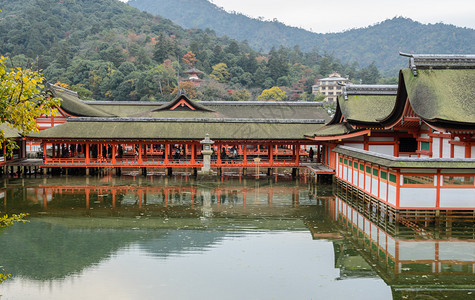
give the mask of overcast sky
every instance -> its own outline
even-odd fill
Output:
[[[447,24],[451,24],[462,27],[475,28],[475,0],[400,0],[396,1],[378,0],[263,0],[210,0],[216,5],[222,7],[226,10],[239,12],[254,18],[263,17],[268,20],[277,19],[281,22],[291,26],[300,27],[320,33],[337,32],[352,28],[365,27],[396,16],[407,17],[425,24],[441,22]]]

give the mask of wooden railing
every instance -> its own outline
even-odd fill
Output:
[[[59,166],[64,167],[66,166],[75,167],[98,166],[105,167],[109,166],[114,167],[165,167],[201,167],[203,164],[203,159],[199,158],[192,160],[191,158],[183,159],[177,159],[151,158],[148,157],[140,159],[136,157],[114,158],[88,158],[90,159],[74,157],[70,158],[48,158],[44,159],[44,166]],[[215,158],[211,159],[211,167],[255,167],[258,165],[261,167],[298,167],[300,163],[293,159],[275,159],[271,162],[268,158],[260,158],[256,161],[256,157],[248,157],[245,161],[242,157],[234,159],[219,159]]]

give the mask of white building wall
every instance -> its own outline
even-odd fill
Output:
[[[450,158],[451,145],[449,143],[450,139],[445,139],[444,137],[443,142],[443,158]]]
[[[475,207],[475,189],[471,188],[441,188],[440,193],[440,208],[466,208],[471,207],[471,208]]]
[[[400,187],[400,208],[422,207],[436,207],[436,197],[437,193],[436,188],[404,188]]]
[[[385,182],[380,182],[379,192],[380,194],[379,196],[382,200],[387,201],[387,185],[389,185]]]
[[[390,185],[388,187],[388,202],[393,205],[396,206],[396,186]]]
[[[370,191],[371,185],[371,176],[365,175],[365,191],[370,192],[372,191]]]
[[[363,177],[365,177],[364,173],[359,172],[359,176],[358,174],[359,178],[358,187],[363,190],[364,190],[364,184],[365,178]]]
[[[454,158],[465,158],[465,148],[464,146],[456,145],[454,147]]]
[[[364,144],[348,143],[344,144],[343,145],[345,146],[354,148],[363,150],[364,148]]]
[[[475,158],[475,146],[472,146],[471,149],[471,158]]]
[[[377,197],[378,195],[378,179],[372,178],[371,179],[372,181],[371,192],[373,195],[373,196]]]
[[[439,158],[440,156],[440,138],[433,138],[432,143],[432,157],[435,158]]]
[[[394,155],[394,146],[392,145],[369,145],[369,146],[368,150],[373,152],[390,155]]]

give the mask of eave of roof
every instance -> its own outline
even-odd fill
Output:
[[[61,98],[60,108],[70,115],[75,116],[103,117],[113,116],[113,115],[91,106],[85,103],[80,100],[77,93],[55,85],[47,84],[47,90],[51,92],[55,98]]]
[[[280,120],[221,119],[161,119],[95,118],[75,118],[75,121],[66,123],[40,132],[30,136],[34,138],[45,139],[150,139],[154,140],[165,139],[173,140],[186,139],[196,140],[201,139],[208,133],[212,139],[243,140],[305,140],[303,133],[313,131],[323,126],[323,122],[318,123],[313,120],[304,121]]]

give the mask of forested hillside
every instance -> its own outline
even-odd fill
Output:
[[[130,4],[142,10],[168,18],[186,28],[209,28],[213,30],[219,35],[225,35],[240,41],[247,40],[250,46],[256,49],[268,50],[281,45],[288,47],[299,45],[302,51],[308,52],[316,49],[321,53],[331,53],[343,62],[357,61],[363,66],[367,65],[374,61],[379,69],[386,75],[393,75],[406,61],[397,55],[398,51],[421,53],[475,53],[475,30],[442,24],[425,25],[406,18],[394,18],[366,28],[353,29],[340,33],[319,34],[293,27],[287,26],[277,21],[266,21],[253,19],[241,14],[227,12],[206,0],[129,0]],[[314,12],[317,19],[319,14],[325,12]]]
[[[49,82],[66,85],[80,93],[81,97],[99,100],[113,100],[146,101],[169,100],[177,90],[177,82],[180,81],[180,89],[186,89],[193,98],[208,100],[241,100],[256,99],[263,89],[279,86],[286,92],[289,100],[312,100],[311,87],[317,78],[325,76],[334,71],[350,77],[354,82],[375,83],[381,78],[375,64],[361,65],[354,63],[342,63],[332,55],[321,55],[315,51],[303,53],[298,46],[293,48],[275,48],[267,53],[260,53],[252,49],[247,43],[219,37],[211,30],[192,29],[185,30],[162,17],[143,12],[117,0],[3,0],[0,4],[0,55],[11,57],[10,64],[21,67],[30,67],[41,70]],[[184,71],[192,67],[202,70],[205,81],[197,91],[185,81]]]

